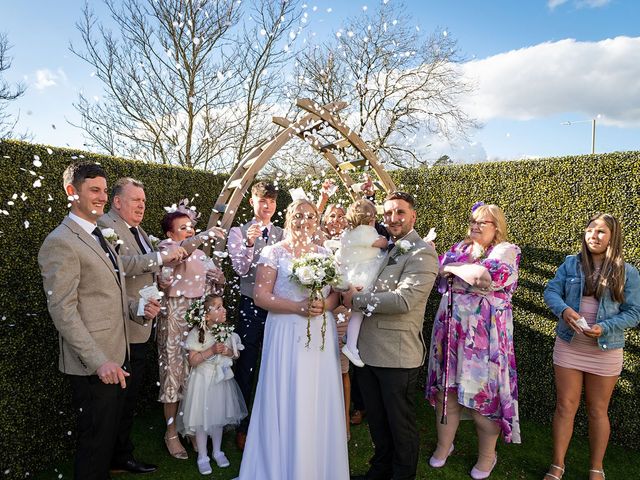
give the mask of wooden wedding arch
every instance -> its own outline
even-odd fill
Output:
[[[209,219],[207,229],[217,225],[227,230],[232,226],[235,215],[248,189],[258,173],[271,158],[290,140],[297,137],[307,142],[325,158],[347,189],[353,199],[358,198],[352,187],[354,182],[347,172],[361,166],[369,166],[378,178],[377,185],[386,192],[395,190],[394,182],[388,173],[384,170],[373,151],[361,137],[344,124],[337,113],[347,107],[347,103],[341,101],[320,105],[309,99],[298,99],[296,105],[307,113],[301,118],[294,122],[282,117],[273,117],[272,121],[282,129],[272,137],[262,142],[247,154],[239,163],[235,170],[227,181],[217,199]],[[362,156],[358,160],[339,161],[335,153],[350,146]],[[339,139],[331,143],[323,144],[317,133],[330,128]],[[216,250],[224,247],[224,245],[216,245]]]

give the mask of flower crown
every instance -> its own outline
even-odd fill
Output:
[[[194,300],[188,308],[185,315],[185,320],[191,329],[197,326],[201,329],[206,329],[205,309],[204,304],[204,297],[199,299]]]

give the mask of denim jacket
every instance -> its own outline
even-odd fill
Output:
[[[624,329],[636,326],[640,320],[640,276],[637,269],[632,265],[625,263],[624,303],[620,304],[612,299],[610,291],[606,290],[600,299],[596,319],[597,324],[602,328],[602,334],[597,340],[601,350],[624,348]],[[562,340],[570,342],[575,333],[562,318],[563,311],[569,307],[578,312],[583,294],[584,284],[584,278],[579,255],[568,255],[558,270],[554,278],[548,282],[544,292],[544,299],[546,304],[559,319],[556,330],[557,334]]]

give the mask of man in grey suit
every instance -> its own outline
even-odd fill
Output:
[[[419,437],[416,425],[415,390],[418,373],[425,360],[426,348],[422,331],[427,300],[438,272],[438,260],[434,248],[423,241],[413,228],[416,220],[415,201],[409,193],[393,192],[386,197],[384,204],[384,218],[390,238],[389,250],[373,289],[368,293],[357,292],[353,287],[343,295],[343,304],[371,315],[364,319],[359,336],[358,348],[365,366],[357,373],[369,421],[370,432],[376,449],[367,474],[351,477],[358,480],[413,480],[416,476],[419,448]]]
[[[124,262],[105,239],[96,223],[97,218],[102,215],[107,198],[107,183],[105,173],[99,165],[90,163],[77,163],[69,166],[64,173],[64,188],[71,201],[71,211],[61,224],[48,235],[39,251],[38,258],[50,315],[59,333],[59,369],[66,374],[71,386],[73,405],[78,415],[76,432],[77,444],[74,466],[74,478],[103,480],[109,477],[109,469],[128,378],[128,322],[129,312],[137,307],[136,302],[130,302],[126,294],[125,271],[133,271],[137,268],[135,258]],[[150,319],[156,316],[160,308],[159,302],[153,301],[145,306],[144,317]]]
[[[144,187],[140,181],[128,177],[119,179],[112,188],[111,207],[109,211],[98,219],[98,225],[102,228],[112,228],[120,240],[119,253],[123,258],[136,257],[143,270],[133,275],[126,274],[126,292],[129,298],[137,303],[140,299],[139,290],[155,283],[155,273],[162,267],[163,259],[140,225],[144,217],[146,202]],[[156,470],[157,466],[136,460],[133,455],[134,447],[130,437],[137,398],[144,377],[147,354],[147,347],[151,332],[152,322],[145,322],[143,318],[134,313],[129,316],[128,327],[128,336],[130,353],[129,360],[132,375],[127,386],[124,405],[111,465],[112,471],[124,471],[132,473],[148,473]]]

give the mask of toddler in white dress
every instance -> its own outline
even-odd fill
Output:
[[[376,210],[375,205],[367,199],[359,199],[349,206],[346,216],[349,226],[344,232],[340,240],[340,247],[336,254],[337,259],[349,284],[365,291],[369,290],[375,281],[388,244],[387,238],[379,235],[375,228]],[[357,343],[363,316],[362,312],[352,311],[347,330],[347,340],[341,351],[354,365],[360,367],[364,366],[358,352]]]
[[[226,324],[226,313],[221,296],[210,294],[203,300],[197,300],[187,311],[187,320],[194,325],[186,338],[185,346],[192,369],[189,376],[186,392],[180,406],[178,418],[178,429],[184,435],[195,435],[198,452],[197,466],[201,474],[206,475],[212,473],[207,447],[208,436],[212,438],[214,460],[219,467],[229,467],[229,462],[221,448],[223,429],[226,425],[237,424],[247,415],[247,409],[232,370],[233,360],[239,358],[239,351],[244,348],[238,335],[233,332],[233,327]]]

